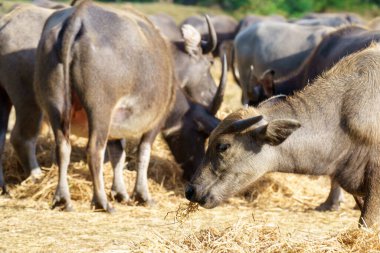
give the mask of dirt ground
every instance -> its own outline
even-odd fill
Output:
[[[318,212],[313,209],[327,198],[330,183],[328,178],[292,175],[275,173],[266,176],[254,185],[249,192],[233,198],[226,203],[212,210],[200,209],[182,223],[175,222],[175,215],[179,205],[187,203],[183,195],[183,184],[181,180],[181,170],[174,161],[164,142],[159,137],[155,142],[149,172],[149,180],[150,190],[156,202],[156,206],[148,207],[113,203],[117,210],[113,215],[90,210],[90,202],[92,191],[89,172],[85,160],[85,150],[86,140],[72,136],[73,147],[72,160],[69,170],[69,184],[76,211],[69,213],[49,209],[57,181],[57,167],[52,164],[54,153],[54,144],[48,134],[40,139],[38,146],[38,158],[43,168],[45,175],[39,183],[34,183],[28,180],[20,183],[23,178],[12,151],[8,142],[3,162],[6,168],[6,178],[10,184],[11,197],[0,197],[0,252],[171,252],[380,252],[379,232],[356,228],[360,212],[353,209],[354,202],[351,196],[345,193],[345,201],[339,211],[329,212]],[[233,83],[230,75],[225,102],[218,117],[223,117],[240,106],[240,89]],[[124,176],[131,193],[133,188],[135,172],[125,170]],[[110,164],[106,163],[105,173],[107,193],[110,191],[112,175]],[[218,77],[219,62],[214,75]]]

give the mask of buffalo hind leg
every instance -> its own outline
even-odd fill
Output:
[[[56,151],[56,160],[59,168],[58,183],[53,200],[52,209],[58,207],[62,207],[62,210],[69,211],[73,211],[73,206],[71,200],[68,183],[67,176],[67,172],[70,161],[71,147],[69,136],[69,127],[65,128],[64,129],[62,125],[61,114],[57,110],[57,113],[49,113],[49,117],[55,138],[56,146],[55,153]]]
[[[9,117],[10,112],[11,108],[11,102],[9,98],[5,92],[0,87],[0,186],[2,190],[1,194],[4,195],[8,194],[6,187],[6,185],[2,163],[2,157],[4,152],[5,146],[6,135]]]
[[[114,211],[113,207],[108,203],[107,197],[105,191],[104,184],[103,169],[104,157],[106,148],[109,129],[111,111],[106,110],[106,107],[103,107],[102,110],[98,110],[94,107],[87,107],[92,109],[87,111],[86,109],[89,121],[89,139],[87,149],[87,158],[93,182],[93,193],[92,206],[97,210],[102,210],[106,211],[110,213]]]
[[[111,190],[111,194],[112,198],[117,200],[118,202],[125,203],[129,201],[129,197],[124,183],[123,172],[124,167],[126,158],[125,149],[125,140],[111,140],[113,141],[108,141],[107,146],[108,156],[113,168],[114,173],[113,182]]]
[[[366,182],[365,189],[365,194],[363,207],[361,212],[361,216],[359,222],[360,225],[367,227],[376,227],[380,229],[380,183],[379,185],[380,179],[380,161],[375,161],[377,162],[371,164],[367,169],[366,177],[365,182]],[[379,159],[378,157],[375,159]]]
[[[34,103],[26,103],[21,105],[15,103],[16,117],[16,122],[11,135],[11,142],[17,156],[17,158],[22,167],[27,174],[30,175],[33,180],[38,179],[42,174],[40,167],[37,161],[36,154],[36,144],[40,128],[42,117],[42,113],[39,107]]]
[[[150,158],[152,144],[159,131],[157,128],[145,134],[144,134],[139,145],[137,165],[137,174],[135,186],[133,196],[136,201],[147,206],[150,206],[154,204],[154,200],[151,198],[148,187],[148,170]]]
[[[317,207],[316,208],[317,211],[334,211],[339,210],[340,206],[340,203],[343,202],[343,195],[342,190],[337,181],[332,178],[331,179],[331,185],[330,192],[327,199],[321,204]]]

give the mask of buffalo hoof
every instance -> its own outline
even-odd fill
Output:
[[[34,183],[35,184],[37,184],[41,182],[43,178],[44,175],[40,169],[36,170],[33,170],[30,174],[30,176],[24,181],[30,181]]]
[[[111,190],[111,199],[114,200],[115,200],[120,203],[125,204],[129,202],[130,200],[129,195],[126,193],[122,193]]]
[[[323,212],[328,211],[338,211],[340,208],[339,202],[338,204],[334,204],[323,202],[325,203],[320,204],[319,206],[314,209],[317,211]]]
[[[57,198],[55,197],[52,204],[51,209],[60,208],[61,211],[71,212],[74,211],[74,208],[72,204],[65,199],[63,198]]]
[[[111,214],[115,212],[115,208],[109,203],[107,202],[102,204],[102,203],[93,200],[91,204],[92,209],[97,212],[106,212]]]
[[[133,195],[133,199],[136,203],[137,201],[137,205],[141,205],[147,207],[152,207],[156,205],[156,202],[150,197],[144,197],[139,194],[135,194]]]

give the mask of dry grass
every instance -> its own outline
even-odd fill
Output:
[[[315,207],[325,199],[329,190],[329,179],[324,177],[313,177],[282,174],[273,174],[263,177],[245,193],[212,210],[189,206],[183,195],[183,184],[181,180],[181,171],[161,138],[154,143],[153,152],[149,170],[149,188],[157,204],[149,208],[140,206],[115,204],[117,212],[112,215],[90,211],[90,201],[92,194],[92,186],[88,169],[85,160],[85,139],[72,137],[73,149],[69,175],[70,192],[74,201],[75,212],[69,213],[49,209],[57,181],[57,166],[52,164],[54,157],[54,143],[48,135],[39,139],[38,150],[38,159],[44,171],[44,175],[39,183],[26,179],[18,165],[8,142],[3,160],[6,171],[6,178],[10,185],[11,198],[0,196],[0,252],[192,252],[380,252],[379,232],[360,229],[356,228],[360,212],[353,209],[354,201],[349,195],[345,193],[346,200],[340,211],[322,213],[314,211]],[[221,118],[240,107],[241,92],[230,77],[225,98],[226,102],[218,114]],[[125,170],[124,177],[130,193],[133,189],[135,172]],[[110,192],[112,177],[111,165],[107,163],[105,167],[106,191]],[[177,21],[197,10],[184,9],[180,11],[173,9]],[[218,61],[212,73],[219,78],[220,64]],[[9,7],[14,1],[4,1],[4,9]],[[134,141],[129,144],[129,153],[133,153]],[[159,11],[157,6],[153,6],[147,13]]]
[[[117,212],[112,215],[90,211],[90,202],[92,191],[89,172],[85,160],[85,139],[72,137],[73,149],[69,175],[70,192],[74,201],[75,212],[69,213],[49,209],[57,181],[57,167],[52,165],[54,142],[46,135],[38,143],[38,158],[44,170],[44,176],[38,184],[28,180],[20,183],[24,178],[18,166],[11,148],[7,145],[3,163],[6,167],[6,176],[11,185],[11,198],[0,197],[0,239],[0,251],[10,252],[207,252],[380,252],[379,232],[356,229],[359,211],[353,210],[354,200],[346,194],[346,200],[340,211],[321,213],[313,210],[327,196],[329,188],[329,178],[281,174],[273,174],[263,177],[247,192],[212,210],[198,209],[185,210],[188,204],[183,195],[183,186],[180,167],[175,163],[163,140],[159,138],[154,145],[149,174],[149,188],[157,204],[149,208],[140,206],[116,204]],[[227,88],[226,101],[218,115],[223,117],[240,106],[240,91],[229,76],[230,83]],[[133,188],[135,172],[125,171],[124,177],[130,193]],[[110,192],[112,172],[109,162],[105,169],[106,190]],[[217,77],[221,66],[217,62],[214,73]],[[128,152],[133,153],[134,141],[129,144]]]

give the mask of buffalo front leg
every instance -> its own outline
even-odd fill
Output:
[[[6,187],[6,185],[2,163],[2,158],[5,147],[6,134],[7,130],[9,116],[11,108],[11,103],[8,97],[5,92],[0,87],[0,186],[2,190],[1,194],[3,195],[8,194]]]
[[[118,202],[125,203],[129,201],[129,197],[124,183],[123,172],[124,167],[126,158],[125,149],[125,140],[111,140],[113,141],[108,141],[107,146],[108,156],[111,162],[113,169],[114,173],[113,182],[111,190],[111,194],[112,198],[117,200]]]
[[[378,160],[374,166],[369,166],[366,177],[365,182],[366,182],[365,189],[366,190],[365,194],[363,207],[361,212],[361,216],[359,222],[360,225],[367,227],[375,227],[380,228],[380,169],[380,163]]]
[[[154,204],[154,202],[150,195],[148,187],[148,170],[150,158],[151,150],[151,146],[154,140],[158,133],[158,129],[155,129],[145,134],[144,134],[139,145],[137,165],[137,173],[136,182],[133,195],[135,200],[136,200],[141,204],[145,204],[143,205],[149,206]]]
[[[331,186],[329,194],[327,199],[315,209],[318,211],[332,211],[339,210],[340,206],[340,203],[343,202],[343,195],[342,190],[338,182],[332,178],[331,179]]]

